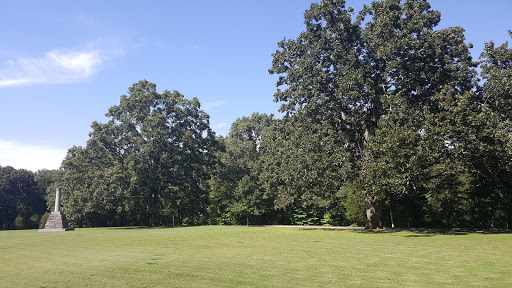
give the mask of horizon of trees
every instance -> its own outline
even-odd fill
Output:
[[[156,84],[143,80],[132,85],[117,105],[110,108],[106,115],[110,120],[106,123],[94,122],[86,147],[71,147],[59,170],[44,170],[36,173],[0,166],[0,209],[2,229],[34,226],[33,220],[44,214],[40,199],[45,199],[48,208],[53,207],[55,189],[58,185],[63,191],[63,211],[71,224],[77,227],[138,225],[161,226],[215,224],[268,224],[363,225],[370,229],[383,227],[510,228],[512,221],[512,54],[507,42],[497,47],[492,41],[487,43],[478,61],[473,60],[469,52],[473,45],[465,43],[464,30],[458,26],[435,30],[441,15],[424,0],[391,0],[375,1],[356,14],[343,0],[325,0],[313,4],[304,14],[306,29],[295,39],[286,39],[278,43],[269,73],[279,76],[274,100],[281,103],[282,118],[258,113],[237,119],[226,136],[215,136],[197,98],[187,99],[177,91],[157,93]]]
[[[0,166],[0,230],[7,229],[23,229],[27,228],[36,229],[40,227],[41,221],[46,221],[45,219],[41,220],[47,210],[47,190],[55,186],[56,175],[62,173],[57,170],[50,170],[42,169],[35,173],[31,171],[23,169],[18,169],[8,166]]]

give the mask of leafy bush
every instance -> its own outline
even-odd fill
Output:
[[[37,214],[33,214],[28,220],[28,228],[33,229],[37,229],[39,226],[41,216]]]
[[[317,212],[309,208],[300,207],[295,209],[293,215],[293,220],[292,224],[299,225],[320,225],[322,220],[318,217]]]
[[[358,226],[365,226],[365,219],[364,214],[365,210],[364,201],[364,197],[362,196],[360,187],[355,183],[350,184],[342,187],[338,193],[344,200],[343,204],[345,211],[345,216],[348,223],[352,223]]]
[[[49,213],[47,212],[41,216],[39,223],[39,229],[44,229],[45,227],[45,225],[49,216]]]
[[[324,226],[332,226],[333,222],[333,220],[330,213],[326,213],[321,221],[323,227]]]
[[[25,228],[25,225],[23,217],[20,216],[22,215],[18,215],[15,220],[14,222],[14,226],[16,230],[17,229],[20,230]]]

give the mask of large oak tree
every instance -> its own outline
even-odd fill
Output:
[[[111,107],[106,115],[110,120],[106,123],[93,122],[89,140],[85,148],[75,147],[69,150],[68,155],[63,163],[65,187],[70,198],[64,200],[64,210],[70,215],[69,219],[78,225],[122,225],[126,224],[169,225],[175,217],[177,223],[204,223],[208,201],[207,184],[209,177],[209,168],[213,160],[212,152],[215,147],[214,135],[209,125],[209,116],[201,108],[197,98],[187,99],[179,92],[166,90],[162,93],[157,92],[155,84],[143,80],[130,86],[128,95],[121,96],[120,104]]]
[[[429,173],[422,165],[426,150],[420,150],[427,115],[438,112],[439,104],[434,96],[449,86],[461,96],[475,87],[476,80],[475,63],[471,58],[468,45],[464,43],[463,29],[458,27],[435,30],[440,20],[440,13],[432,9],[426,0],[389,0],[374,2],[366,7],[355,17],[351,8],[347,8],[344,0],[325,0],[314,4],[304,13],[306,28],[296,39],[284,40],[279,43],[279,49],[275,53],[270,73],[280,75],[277,86],[282,88],[275,93],[275,101],[284,102],[280,110],[290,117],[305,117],[323,127],[323,133],[333,137],[345,138],[337,145],[345,145],[355,157],[351,161],[346,157],[331,161],[344,163],[337,166],[331,165],[332,169],[356,170],[355,174],[342,173],[348,177],[339,182],[360,188],[366,204],[367,228],[382,227],[381,217],[383,205],[390,199],[421,192],[419,188]],[[283,173],[296,174],[301,170],[291,170]],[[436,144],[448,149],[442,140]],[[285,181],[282,186],[294,185]],[[315,145],[322,145],[322,141],[317,141]],[[353,181],[360,183],[354,186]]]

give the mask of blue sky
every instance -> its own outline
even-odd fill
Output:
[[[198,97],[205,111],[209,113],[211,126],[220,135],[228,134],[231,123],[241,116],[248,116],[254,112],[276,113],[279,105],[273,102],[276,77],[268,74],[273,54],[277,48],[277,42],[285,38],[295,38],[304,28],[302,13],[309,7],[311,0],[269,0],[249,1],[235,0],[157,1],[94,1],[1,1],[0,9],[0,166],[11,166],[35,171],[42,168],[57,169],[71,146],[85,146],[92,121],[105,122],[108,108],[119,103],[119,99],[133,83],[143,79],[156,83],[160,92],[166,89],[181,91],[187,98]],[[492,40],[500,44],[510,40],[506,30],[512,30],[512,0],[467,1],[431,0],[432,7],[442,13],[440,28],[460,26],[466,29],[467,41],[474,44],[473,55],[477,58],[482,51],[484,42]],[[370,1],[348,0],[348,4],[357,10]]]

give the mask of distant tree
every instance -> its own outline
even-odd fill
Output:
[[[209,176],[209,168],[214,161],[215,139],[209,124],[209,116],[201,109],[197,97],[189,100],[177,91],[158,93],[155,85],[143,79],[129,88],[129,94],[121,96],[120,104],[110,108],[106,115],[111,120],[105,124],[93,122],[89,140],[85,148],[75,147],[70,149],[63,165],[65,172],[64,181],[70,197],[63,205],[73,215],[72,220],[79,224],[98,225],[119,225],[127,221],[135,221],[151,226],[162,224],[162,209],[175,216],[178,222],[185,218],[198,223],[204,222],[208,199],[206,187]]]
[[[28,219],[27,224],[27,228],[34,229],[38,229],[40,225],[40,223],[41,215],[35,214],[34,214]]]
[[[264,196],[264,191],[259,183],[259,174],[261,173],[259,165],[260,159],[264,152],[264,148],[262,138],[264,129],[272,124],[273,120],[273,115],[254,113],[249,117],[243,117],[236,120],[232,125],[227,142],[226,151],[228,155],[228,165],[236,175],[236,185],[233,194],[233,201],[228,209],[235,217],[240,216],[244,217],[248,226],[250,216],[260,216],[269,209],[268,204]]]
[[[218,145],[218,149],[214,152],[218,161],[212,166],[211,175],[208,187],[209,189],[209,193],[208,218],[209,224],[232,224],[236,221],[231,216],[228,209],[232,201],[232,197],[235,185],[238,178],[238,172],[235,172],[226,164],[228,160],[228,156],[226,152],[226,145],[227,139],[222,136],[217,137]]]
[[[25,221],[22,219],[29,219],[33,214],[41,215],[45,212],[46,204],[44,199],[37,189],[37,184],[34,178],[34,174],[30,171],[22,169],[17,170],[9,166],[4,167],[0,166],[0,224],[2,229],[8,229],[13,228],[15,224],[20,228],[21,222],[25,228]],[[15,223],[16,217],[21,218]]]
[[[218,223],[227,220],[242,224],[249,224],[251,217],[256,218],[269,210],[268,203],[264,196],[264,191],[259,183],[259,161],[264,152],[262,137],[263,130],[272,124],[273,119],[273,115],[254,113],[249,117],[243,117],[236,120],[232,125],[228,136],[223,139],[224,151],[219,153],[220,165],[215,172],[211,182],[210,199],[210,209],[212,216],[225,220],[215,221]]]
[[[270,115],[257,113],[253,113],[250,117],[241,117],[232,123],[229,135],[226,139],[227,143],[226,148],[226,152],[230,155],[231,166],[238,168],[244,174],[254,169],[257,165],[259,157],[263,153],[262,140],[262,133],[264,129],[272,124],[273,118],[274,115]]]
[[[48,211],[53,211],[54,207],[55,195],[56,188],[59,188],[62,183],[62,178],[64,174],[64,170],[53,170],[43,169],[35,172],[34,178],[37,183],[38,190],[42,197],[46,199],[47,203]]]
[[[123,177],[112,177],[120,174],[111,175],[120,164],[114,162],[110,154],[105,151],[98,151],[93,143],[86,148],[77,147],[70,148],[62,164],[64,170],[63,185],[61,194],[63,206],[63,211],[71,225],[80,227],[87,226],[108,226],[117,225],[122,226],[126,216],[126,212],[125,208],[130,207],[127,201],[128,197],[127,191],[123,190]],[[49,197],[49,208],[51,203],[51,197]],[[54,195],[54,191],[48,195]]]
[[[342,224],[344,220],[343,214],[342,195],[338,193],[345,180],[350,178],[352,172],[350,162],[349,145],[343,131],[327,117],[317,118],[302,114],[297,114],[291,117],[285,117],[264,131],[264,142],[265,152],[261,162],[262,168],[260,178],[265,187],[267,197],[273,200],[273,205],[275,209],[286,212],[291,223],[295,223],[300,217],[300,222],[307,222],[313,224],[320,224],[320,220],[327,214],[337,219],[336,225]],[[317,219],[315,220],[302,219],[309,217]],[[301,215],[297,218],[294,214]]]
[[[263,195],[263,191],[250,175],[246,175],[238,181],[237,185],[233,194],[233,201],[228,208],[231,214],[236,218],[240,217],[245,218],[246,225],[249,225],[249,216],[258,216],[264,213],[266,209],[265,205],[265,201]]]
[[[20,215],[19,215],[15,218],[14,225],[15,229],[21,230],[22,229],[26,228],[26,226],[25,219]]]
[[[483,216],[488,227],[503,227],[510,228],[512,221],[512,179],[509,175],[512,175],[512,47],[508,48],[508,41],[496,48],[494,42],[488,42],[481,56],[482,62],[481,76],[485,80],[480,98],[481,110],[478,120],[482,124],[474,127],[483,127],[477,137],[479,141],[474,144],[479,153],[472,158],[472,171],[477,171],[473,176],[478,179],[479,190],[484,190],[480,193],[488,196],[483,201],[485,209],[488,214]],[[512,38],[512,30],[508,33]]]
[[[47,212],[43,214],[40,219],[38,228],[40,229],[44,229],[48,218],[49,218],[49,213]]]
[[[485,81],[482,87],[469,91],[460,90],[455,87],[445,87],[431,98],[438,103],[436,111],[429,113],[425,127],[424,151],[428,150],[430,155],[436,155],[436,159],[426,158],[430,170],[427,197],[431,213],[430,217],[437,220],[437,225],[445,226],[484,227],[491,228],[500,227],[504,228],[509,227],[511,216],[512,195],[510,192],[512,185],[510,177],[512,171],[510,147],[512,131],[510,107],[511,101],[510,85],[512,77],[512,54],[506,43],[496,48],[492,42],[486,44],[485,50],[482,54],[481,76]]]
[[[486,80],[483,86],[485,94],[484,103],[487,105],[486,108],[495,113],[500,120],[505,125],[510,124],[506,122],[511,121],[512,115],[512,47],[508,48],[508,41],[498,47],[495,47],[495,43],[492,41],[486,44],[484,52],[481,54],[482,64],[482,70],[481,74],[484,80]],[[512,38],[512,30],[508,32]],[[504,136],[511,136],[507,133],[504,133]]]

